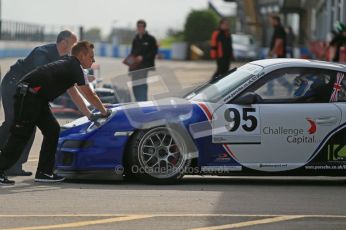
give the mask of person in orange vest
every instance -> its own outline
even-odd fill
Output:
[[[333,58],[332,59],[333,62],[346,62],[346,60],[342,60],[344,55],[340,52],[345,52],[346,44],[346,27],[343,23],[339,22],[336,22],[334,26],[335,28],[336,33],[335,35],[329,44],[329,45],[332,49],[332,54],[331,54]]]
[[[222,18],[219,23],[218,29],[216,30],[212,33],[211,42],[211,46],[210,55],[212,59],[216,60],[217,65],[217,69],[212,78],[213,79],[217,78],[219,76],[227,73],[229,69],[231,64],[231,60],[235,59],[234,58],[233,53],[232,42],[232,38],[231,36],[229,23],[227,19],[226,18]]]

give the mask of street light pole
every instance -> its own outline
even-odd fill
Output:
[[[112,32],[112,41],[111,41],[113,45],[117,45],[118,40],[117,42],[116,30],[116,26],[115,26],[117,22],[117,20],[113,20],[111,26],[112,30],[111,34]]]
[[[2,0],[0,0],[0,40],[2,40]]]

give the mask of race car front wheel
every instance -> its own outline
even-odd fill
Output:
[[[127,171],[128,173],[145,182],[154,183],[172,183],[176,182],[183,177],[185,169],[190,165],[191,160],[187,158],[186,149],[186,144],[179,134],[175,131],[166,127],[157,127],[150,129],[137,131],[132,138],[129,149],[127,161]]]

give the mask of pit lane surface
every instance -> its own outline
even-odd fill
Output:
[[[306,177],[302,178],[286,177],[265,178],[241,177],[207,177],[191,176],[185,178],[180,184],[163,186],[149,185],[120,181],[116,182],[74,181],[51,185],[34,183],[33,177],[15,177],[16,186],[0,186],[0,229],[156,229],[298,229],[346,229],[346,204],[345,193],[346,178]],[[165,65],[180,70],[184,75],[184,84],[189,85],[196,84],[210,77],[215,67],[213,62],[186,63],[182,62],[159,62],[158,65]],[[98,58],[102,67],[103,78],[106,80],[127,71],[119,59]],[[25,169],[35,172],[42,136],[38,130],[34,145],[31,152],[29,162],[25,165]],[[9,65],[13,63],[14,59],[1,60],[2,73],[6,72]],[[59,123],[65,123],[69,119],[60,119]]]
[[[72,229],[78,227],[85,229],[213,229],[346,229],[345,200],[345,178],[338,179],[321,177],[317,178],[306,177],[302,178],[285,177],[273,178],[205,177],[191,176],[185,178],[180,184],[162,186],[125,182],[71,181],[59,184],[38,184],[33,182],[33,178],[16,177],[16,186],[0,187],[0,229]],[[34,166],[34,161],[29,164]]]

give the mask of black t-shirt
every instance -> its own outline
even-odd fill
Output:
[[[233,55],[232,40],[231,34],[228,32],[222,31],[224,30],[219,30],[219,33],[217,39],[221,44],[222,50],[222,58],[224,58],[228,59]]]
[[[29,87],[36,89],[38,91],[38,95],[48,101],[52,101],[53,100],[75,84],[80,85],[84,85],[88,84],[84,76],[84,73],[79,61],[76,57],[70,56],[57,61],[47,64],[36,69],[24,76],[20,82],[24,82],[29,84]]]
[[[157,53],[158,49],[156,39],[151,35],[147,32],[141,37],[138,33],[135,37],[132,43],[131,55],[132,54],[136,56],[142,56],[143,60],[136,69],[141,69],[145,68],[154,67],[155,65],[155,57]]]
[[[333,57],[333,61],[336,62],[338,62],[340,57],[340,47],[345,46],[346,48],[346,37],[341,34],[337,34],[332,40],[330,43],[331,46],[335,46],[336,50],[335,52],[335,56]]]
[[[274,32],[271,41],[270,46],[270,50],[272,50],[274,48],[275,44],[275,40],[278,39],[283,39],[283,55],[277,56],[280,57],[285,57],[286,55],[286,33],[282,25],[279,25],[274,27]]]

